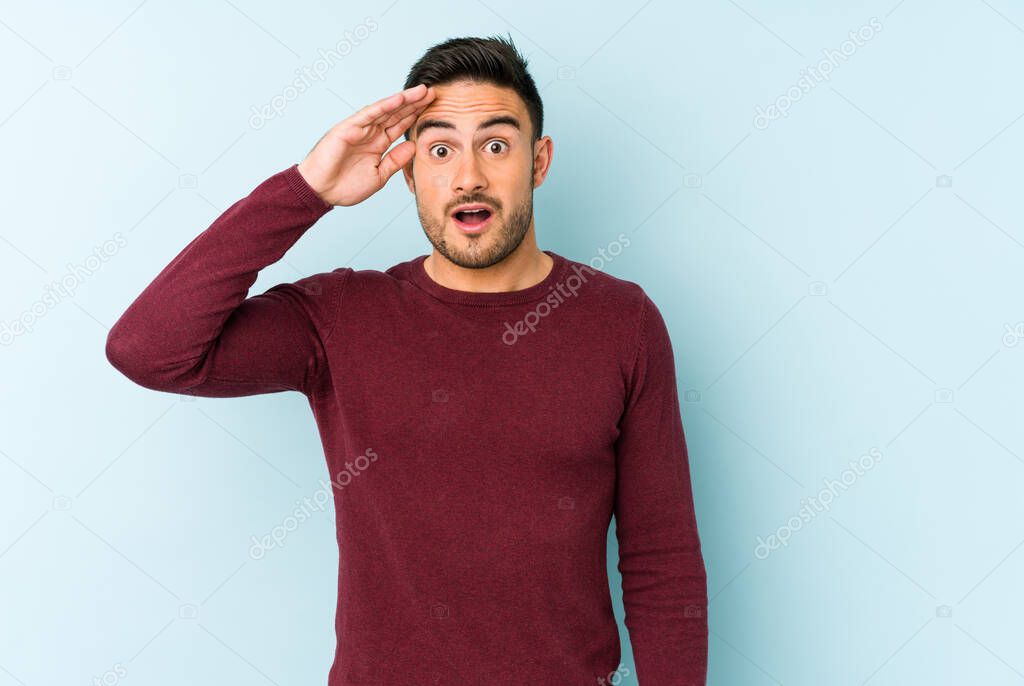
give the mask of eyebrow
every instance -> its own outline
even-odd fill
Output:
[[[478,131],[487,128],[500,125],[509,125],[520,131],[521,127],[518,119],[509,115],[498,115],[490,118],[481,123],[477,128]],[[429,128],[433,128],[456,129],[455,125],[448,121],[436,119],[426,119],[417,124],[415,132],[418,139],[423,131]]]

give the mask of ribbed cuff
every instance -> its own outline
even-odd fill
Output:
[[[281,173],[289,186],[309,209],[314,212],[319,216],[331,210],[334,206],[324,201],[308,183],[297,169],[299,163],[295,163]]]

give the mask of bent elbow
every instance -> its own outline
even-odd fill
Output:
[[[188,386],[188,380],[177,373],[172,373],[158,365],[154,347],[139,337],[133,334],[119,321],[108,333],[105,344],[105,356],[109,363],[124,376],[135,383],[148,389],[169,392],[183,392]]]
[[[153,370],[146,367],[142,347],[135,342],[120,321],[110,329],[106,338],[105,349],[105,355],[109,363],[124,376],[137,383],[145,385],[153,374]]]

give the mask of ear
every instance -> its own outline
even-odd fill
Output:
[[[544,136],[534,144],[534,161],[533,184],[534,188],[539,187],[543,182],[550,168],[553,154],[553,141],[550,136]]]
[[[409,191],[415,194],[415,184],[413,172],[413,167],[415,160],[415,155],[407,164],[402,167],[403,175]]]

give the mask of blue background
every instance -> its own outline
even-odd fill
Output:
[[[1020,165],[1024,144],[1024,7],[1008,0],[847,2],[629,2],[601,7],[588,3],[394,1],[364,3],[134,0],[127,2],[0,3],[0,183],[4,220],[0,228],[0,379],[0,686],[90,683],[188,684],[323,684],[332,657],[336,554],[331,511],[318,512],[259,561],[247,556],[250,539],[276,526],[328,476],[312,415],[299,393],[200,401],[147,391],[119,376],[102,355],[107,330],[133,298],[186,243],[267,176],[300,160],[326,129],[364,105],[399,90],[409,67],[428,46],[451,36],[509,33],[528,58],[546,107],[546,133],[554,138],[553,168],[535,197],[539,245],[584,262],[624,232],[631,245],[604,268],[643,285],[662,311],[672,333],[711,597],[710,684],[1022,684],[1024,410],[1024,236]],[[429,250],[409,191],[395,176],[384,190],[358,206],[333,211],[262,275],[252,291],[341,266],[381,269]],[[810,498],[872,448],[882,456],[809,521],[793,521]],[[286,90],[298,75],[346,37],[354,39],[302,94]],[[799,82],[862,27],[871,36],[837,58],[828,80]],[[787,544],[759,557],[758,540],[789,526]],[[47,286],[64,280],[74,293],[46,301]],[[261,121],[252,112],[275,99],[283,108]],[[756,120],[772,103],[787,106],[786,116]],[[611,583],[618,602],[614,539],[610,537]],[[625,635],[623,668],[634,671]],[[31,322],[31,331],[12,333],[16,321]]]

